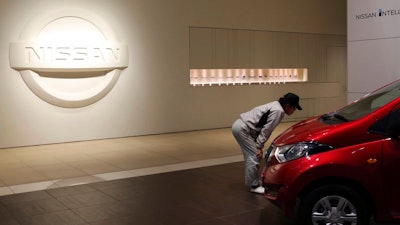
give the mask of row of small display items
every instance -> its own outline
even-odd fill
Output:
[[[307,69],[303,68],[297,69],[290,68],[292,69],[194,69],[190,70],[190,84],[194,86],[199,85],[203,86],[206,85],[230,85],[241,84],[239,85],[248,84],[273,84],[280,83],[299,82],[303,82],[307,81]]]
[[[267,79],[269,80],[261,79],[238,79],[230,78],[226,79],[210,78],[203,78],[197,79],[195,78],[190,80],[190,84],[193,86],[217,85],[221,86],[222,85],[234,85],[255,84],[281,84],[297,82],[304,82],[304,81],[284,79]]]

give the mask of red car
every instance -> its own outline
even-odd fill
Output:
[[[263,182],[265,189],[265,197],[279,207],[288,217],[295,218],[298,224],[313,225],[329,224],[358,225],[367,225],[372,219],[378,222],[400,222],[400,216],[400,79],[373,92],[337,111],[305,120],[294,125],[278,136],[269,148],[266,155],[266,166],[263,172]]]

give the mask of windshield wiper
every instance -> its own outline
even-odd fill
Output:
[[[345,122],[349,122],[349,120],[343,116],[339,114],[334,114],[334,117]]]
[[[332,116],[331,114],[323,114],[325,115],[321,116],[321,119],[325,121],[326,120],[330,119]]]
[[[333,121],[333,117],[334,118],[344,122],[348,122],[351,121],[342,115],[334,113],[328,113],[330,114],[325,114],[320,117],[321,120],[324,121]]]

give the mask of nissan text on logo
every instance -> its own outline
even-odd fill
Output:
[[[18,41],[10,42],[10,64],[13,69],[18,70],[28,87],[39,97],[49,103],[60,107],[71,108],[83,107],[97,102],[110,92],[116,83],[122,70],[128,67],[128,49],[127,45],[119,42],[117,37],[104,21],[90,12],[74,9],[70,9],[38,17],[31,21],[21,33]]]

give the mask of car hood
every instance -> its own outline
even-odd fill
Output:
[[[382,135],[372,134],[368,132],[368,128],[377,120],[374,116],[370,115],[358,120],[334,124],[325,123],[321,121],[321,116],[314,117],[302,121],[289,128],[278,136],[274,141],[274,145],[279,146],[303,142],[313,141],[332,146],[334,148],[338,148],[368,141],[376,140],[383,137]]]
[[[325,124],[319,121],[319,117],[313,117],[302,121],[292,126],[279,135],[273,142],[277,145],[283,145],[295,143],[303,141],[315,141],[319,137],[329,133],[336,125]]]

